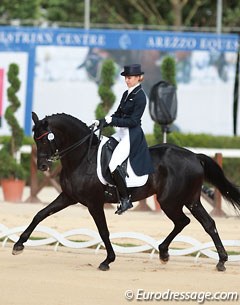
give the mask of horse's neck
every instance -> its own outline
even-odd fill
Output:
[[[75,143],[79,141],[89,134],[90,132],[91,131],[86,128],[85,124],[78,120],[71,119],[71,117],[66,116],[66,120],[64,116],[61,120],[61,118],[58,118],[55,122],[54,118],[51,125],[55,132],[53,132],[57,134],[63,148],[67,148],[64,146],[68,146]]]
[[[81,124],[81,122],[75,124],[71,122],[63,122],[55,126],[55,131],[57,135],[57,139],[59,140],[59,146],[58,148],[60,152],[62,151],[69,150],[65,155],[62,161],[62,165],[74,167],[78,166],[79,162],[86,158],[88,152],[89,146],[89,139],[84,137],[90,136],[90,130],[87,129],[86,126]]]

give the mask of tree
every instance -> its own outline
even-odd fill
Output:
[[[16,153],[19,149],[21,146],[23,141],[24,135],[23,129],[20,127],[18,122],[14,114],[18,109],[20,106],[20,102],[18,98],[16,93],[19,91],[21,83],[18,77],[19,72],[19,68],[17,64],[13,63],[9,65],[9,69],[7,75],[10,86],[8,87],[7,92],[8,100],[10,104],[7,108],[4,115],[7,122],[10,127],[12,136],[11,135],[10,142],[10,154],[14,157]]]
[[[41,6],[41,0],[12,0],[10,1],[6,0],[2,0],[0,4],[0,19],[1,23],[5,23],[13,19],[21,19],[19,20],[31,19],[31,20],[40,18]]]
[[[83,23],[84,19],[84,1],[80,0],[40,0],[44,14],[44,18],[47,20],[55,22],[74,22]]]
[[[216,14],[217,0],[213,1],[209,0],[125,0],[118,1],[112,0],[91,0],[91,23],[100,27],[108,26],[113,27],[120,26],[123,28],[137,27],[146,28],[160,26],[166,28],[173,27],[177,29],[181,27],[216,27]],[[84,22],[84,0],[22,0],[21,2],[18,0],[2,0],[0,4],[0,19],[1,23],[6,23],[13,19],[18,19],[22,20],[29,19],[41,22],[43,19],[47,21],[61,23],[65,26],[68,24],[73,25],[83,26]],[[240,27],[240,21],[239,16],[240,12],[240,4],[239,0],[223,0],[223,27]]]
[[[162,82],[163,81],[164,81],[173,86],[176,87],[176,64],[174,58],[170,56],[166,56],[163,60],[161,67]],[[160,124],[154,123],[154,136],[157,141],[160,142],[160,138],[163,138],[163,142],[165,143],[167,139],[166,138],[167,132],[169,132],[169,123],[165,123],[160,126]],[[170,105],[171,105],[177,101],[173,98],[175,98],[175,94],[174,96],[168,94],[169,98],[164,102]],[[171,113],[170,110],[168,115],[172,114]],[[175,116],[171,116],[172,120]],[[165,91],[165,95],[167,94]],[[167,89],[170,90],[170,88]],[[160,102],[163,103],[163,102],[164,101]],[[175,93],[175,88],[174,91]],[[171,98],[170,100],[168,99]]]
[[[97,107],[95,113],[97,119],[101,119],[104,118],[112,107],[115,101],[115,96],[111,89],[111,88],[114,83],[115,71],[115,67],[114,63],[112,59],[107,59],[103,61],[101,72],[100,81],[98,92],[98,93],[101,98],[101,102]],[[113,132],[113,127],[109,127],[104,130],[104,134],[108,136],[112,134]]]
[[[163,80],[168,82],[170,84],[175,86],[176,88],[176,64],[174,59],[170,56],[166,56],[163,60],[161,67],[161,71],[162,77]]]
[[[193,26],[216,27],[216,11],[217,1],[205,0],[158,0],[154,1],[150,0],[122,0],[120,3],[113,0],[98,1],[100,0],[92,0],[91,17],[91,23],[107,23],[103,21],[106,20],[111,24],[122,24],[125,28],[129,25],[144,25],[141,27],[152,26],[161,26],[165,27],[174,26],[175,28]],[[227,0],[223,0],[223,26],[239,26],[240,21],[239,20],[240,2],[237,0],[233,0],[230,2]]]
[[[5,142],[0,152],[0,177],[2,178],[21,179],[25,178],[25,171],[21,164],[17,163],[16,154],[21,146],[22,146],[24,135],[23,129],[19,126],[18,122],[15,116],[15,112],[17,111],[20,106],[20,102],[17,96],[17,92],[19,91],[21,83],[18,77],[19,72],[19,68],[17,64],[13,63],[9,65],[9,69],[7,75],[9,84],[10,84],[7,90],[7,95],[9,103],[9,106],[6,108],[4,116],[10,128],[11,134],[8,141]]]

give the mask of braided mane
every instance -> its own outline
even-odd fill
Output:
[[[58,114],[54,114],[46,116],[44,120],[47,120],[50,124],[54,124],[55,125],[58,121],[65,124],[73,129],[73,132],[77,132],[78,130],[85,133],[86,134],[90,133],[90,128],[83,122],[79,119],[69,114],[61,113],[56,113]],[[98,139],[96,135],[94,133],[93,137],[94,143],[97,143]]]

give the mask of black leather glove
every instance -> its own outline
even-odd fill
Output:
[[[103,119],[100,119],[99,122],[100,122],[99,127],[100,129],[108,126],[109,125],[106,121],[104,117]]]

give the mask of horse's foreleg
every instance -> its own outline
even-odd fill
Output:
[[[205,230],[211,237],[216,247],[219,257],[219,261],[216,267],[218,271],[225,271],[226,269],[224,263],[228,260],[228,256],[226,251],[222,243],[216,228],[215,222],[207,212],[202,205],[200,201],[195,204],[188,206],[189,209],[193,215],[201,224]]]
[[[77,202],[72,202],[72,200],[63,193],[61,193],[53,202],[43,209],[37,213],[30,224],[26,229],[20,236],[19,239],[14,245],[12,253],[14,255],[19,254],[23,251],[24,247],[24,243],[28,240],[31,234],[38,224],[43,220],[49,216],[63,209],[72,204],[76,203]]]
[[[99,269],[103,271],[109,270],[109,264],[114,261],[116,257],[109,238],[109,231],[108,229],[104,211],[102,206],[96,206],[97,205],[88,207],[89,211],[95,222],[102,240],[103,241],[107,252],[107,256],[105,260],[99,265]]]
[[[167,263],[169,259],[169,254],[168,252],[169,246],[173,239],[182,231],[184,227],[190,223],[190,219],[180,210],[178,211],[176,210],[173,212],[168,211],[163,208],[162,208],[168,217],[172,220],[174,224],[174,228],[173,229],[163,242],[159,245],[159,256],[162,263]]]

